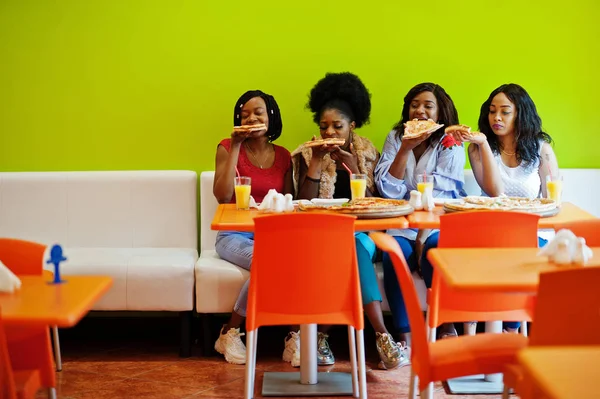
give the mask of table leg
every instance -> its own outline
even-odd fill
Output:
[[[489,321],[491,322],[486,322],[485,327],[485,332],[488,333],[502,333],[502,321]],[[485,380],[491,382],[498,382],[502,381],[502,375],[501,373],[497,373],[495,374],[491,374],[485,375]]]
[[[300,325],[300,339],[301,343],[300,345],[301,351],[300,355],[301,363],[300,368],[301,384],[315,384],[318,382],[317,365],[317,325],[315,324]]]

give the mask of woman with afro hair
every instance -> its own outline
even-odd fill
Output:
[[[384,198],[408,199],[411,191],[417,189],[417,176],[425,174],[433,177],[433,196],[439,198],[458,198],[467,194],[463,191],[464,180],[464,168],[466,160],[464,147],[451,140],[445,139],[443,128],[416,138],[404,138],[404,123],[413,119],[432,120],[447,127],[459,123],[457,110],[451,98],[440,85],[429,83],[421,83],[412,88],[404,98],[401,118],[388,135],[384,145],[382,155],[375,171],[375,178],[378,190]],[[428,250],[437,246],[439,230],[430,230],[403,229],[388,231],[398,242],[412,272],[420,268],[427,288],[431,287],[433,269],[426,256]],[[400,339],[410,345],[410,328],[402,294],[390,257],[384,253],[383,261],[384,275],[384,287],[396,329],[401,335]],[[457,335],[453,324],[445,324],[439,329],[441,338]]]
[[[342,146],[325,145],[311,148],[301,146],[292,153],[293,176],[299,199],[326,198],[351,198],[350,177],[343,164],[356,174],[365,174],[367,178],[366,196],[377,196],[373,175],[380,154],[369,139],[360,136],[354,131],[369,122],[371,107],[370,94],[362,82],[355,74],[346,73],[329,73],[314,86],[310,93],[308,108],[312,111],[314,122],[319,126],[321,139],[337,138],[346,140]],[[368,318],[376,332],[376,344],[381,361],[380,366],[385,369],[395,368],[409,363],[409,357],[402,347],[396,343],[385,326],[381,309],[381,297],[373,264],[376,248],[372,240],[364,233],[357,233],[355,237],[362,295],[364,308]],[[320,365],[333,364],[334,358],[329,347],[326,334],[318,332],[318,361]]]

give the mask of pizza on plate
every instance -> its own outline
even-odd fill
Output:
[[[304,144],[305,147],[316,147],[326,145],[336,145],[341,146],[345,144],[345,139],[339,138],[329,138],[325,139],[317,139],[309,141]]]
[[[264,130],[267,128],[265,124],[256,124],[254,125],[248,125],[234,126],[234,128],[233,128],[235,132],[251,132],[255,131]]]
[[[522,212],[541,213],[551,211],[556,209],[556,202],[552,200],[543,198],[535,198],[533,199],[521,197],[508,197],[506,196],[496,197],[472,196],[468,196],[458,201],[449,201],[444,204],[444,209],[453,211],[488,210],[521,211]]]
[[[414,119],[405,123],[404,124],[405,128],[403,138],[411,139],[419,137],[428,133],[433,132],[444,126],[442,124],[438,124],[431,119],[424,120]]]
[[[321,206],[313,204],[308,204],[300,203],[298,207],[300,210],[305,211],[326,210],[346,214],[352,214],[359,213],[363,214],[368,213],[377,213],[392,212],[410,208],[408,201],[404,200],[387,199],[375,197],[367,197],[353,200],[341,205],[331,206]]]
[[[454,125],[450,126],[445,129],[445,133],[452,136],[456,139],[462,141],[464,136],[469,138],[481,136],[485,136],[482,132],[472,131],[470,126],[461,124],[457,124],[459,125]]]

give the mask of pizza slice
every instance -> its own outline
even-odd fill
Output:
[[[255,131],[266,130],[267,128],[265,124],[255,124],[253,125],[248,125],[234,126],[234,128],[233,128],[235,132],[251,132]]]
[[[326,145],[336,145],[341,146],[345,144],[345,139],[339,138],[329,138],[325,139],[318,139],[309,141],[304,144],[304,146],[309,148],[313,147],[316,147]]]
[[[459,125],[454,125],[450,126],[445,129],[445,133],[452,136],[456,139],[460,141],[464,141],[464,137],[471,138],[481,136],[485,136],[482,132],[472,131],[470,126],[462,124],[457,124]]]
[[[405,128],[404,132],[403,137],[408,139],[417,138],[428,133],[434,132],[443,126],[443,124],[438,124],[431,119],[424,120],[414,119],[405,123],[404,124]]]

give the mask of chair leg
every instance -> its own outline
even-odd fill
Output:
[[[56,389],[53,387],[48,389],[48,398],[51,399],[57,399]]]
[[[57,326],[53,326],[51,329],[53,341],[54,351],[55,365],[57,373],[58,372],[62,371],[62,363],[60,345],[59,337],[58,328]]]
[[[254,362],[256,358],[255,349],[256,351],[255,342],[256,344],[255,335],[256,331],[255,330],[251,331],[247,331],[247,348],[246,357],[245,378],[244,399],[253,399],[254,383],[254,372],[255,364]]]
[[[364,330],[356,330],[356,337],[358,349],[358,361],[359,381],[359,385],[360,393],[359,397],[362,399],[367,399],[366,374],[365,352],[364,345]]]
[[[351,364],[352,381],[353,391],[353,397],[357,398],[359,397],[358,374],[356,347],[355,331],[353,326],[349,325],[348,328],[348,333],[349,349]]]
[[[477,326],[477,322],[464,322],[463,325],[465,335],[474,335],[476,334]]]
[[[251,378],[252,383],[252,387],[254,390],[254,382],[256,379],[256,372],[257,352],[257,344],[259,328],[257,328],[254,333],[254,348],[252,352],[252,380]]]
[[[528,330],[527,321],[523,321],[521,325],[521,332],[523,336],[527,337],[528,335]]]
[[[429,336],[429,342],[436,342],[436,340],[437,328],[435,327],[431,328],[430,327]]]
[[[509,399],[510,394],[510,390],[509,386],[505,384],[503,390],[502,398],[505,399]]]
[[[179,357],[186,358],[191,356],[192,344],[191,332],[193,315],[193,311],[181,311],[180,314],[180,350]]]
[[[432,382],[427,385],[427,386],[421,393],[421,395],[420,395],[422,399],[433,399],[433,389],[434,385],[433,382]]]
[[[417,383],[417,376],[415,375],[414,368],[413,370],[411,366],[411,373],[409,383],[409,399],[416,399]]]

